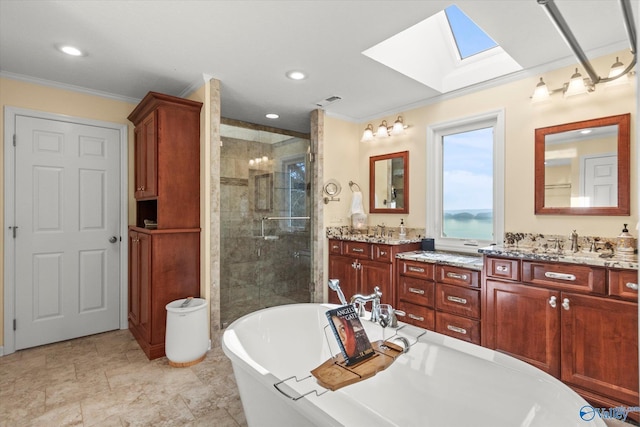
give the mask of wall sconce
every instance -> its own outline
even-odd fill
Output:
[[[398,116],[398,117],[392,126],[388,126],[387,120],[383,120],[376,130],[375,134],[372,124],[368,124],[363,133],[361,140],[361,142],[365,142],[372,141],[376,138],[386,138],[390,136],[395,136],[402,135],[408,126],[404,124],[402,116]]]
[[[596,84],[603,83],[607,86],[623,84],[628,77],[636,63],[636,32],[630,0],[620,0],[624,23],[630,43],[630,51],[633,56],[630,64],[626,67],[620,62],[617,56],[607,78],[600,78],[580,46],[564,18],[553,0],[538,0],[538,4],[544,8],[553,24],[588,74],[589,78],[583,78],[576,67],[576,71],[571,77],[570,81],[564,84],[561,89],[549,90],[541,77],[532,96],[532,101],[537,102],[547,99],[553,93],[562,91],[565,98],[571,96],[593,92]]]

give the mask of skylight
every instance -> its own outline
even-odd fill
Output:
[[[522,70],[521,66],[500,46],[457,7],[451,6],[443,10],[361,52],[366,56],[439,92],[446,93],[498,78],[511,73]]]
[[[497,47],[499,45],[492,39],[465,14],[457,6],[453,5],[446,8],[445,11],[449,25],[458,49],[461,59],[464,59],[490,49]]]

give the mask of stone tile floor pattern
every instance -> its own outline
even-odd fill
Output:
[[[203,361],[189,368],[175,368],[170,366],[166,358],[149,361],[128,330],[120,330],[19,351],[0,358],[0,426],[108,426],[196,426],[243,427],[247,426],[230,362],[217,343]],[[212,342],[219,343],[219,335]]]
[[[76,426],[194,426],[243,427],[247,426],[230,362],[219,345],[221,333],[213,338],[213,349],[207,353],[205,360],[189,368],[172,368],[165,357],[149,361],[128,330],[120,330],[24,350],[0,358],[0,427],[40,426],[47,427]],[[608,419],[607,426],[618,427],[636,425]]]

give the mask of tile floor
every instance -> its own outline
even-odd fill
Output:
[[[172,368],[164,358],[149,361],[128,330],[120,330],[20,351],[0,358],[0,427],[40,426],[47,427],[78,426],[182,426],[247,427],[231,365],[218,343],[208,354],[204,361],[189,368]],[[631,425],[612,420],[606,423],[611,427],[631,427]],[[219,335],[212,340],[219,343]]]
[[[243,427],[246,423],[230,363],[218,344],[210,351],[204,361],[189,368],[172,368],[165,357],[149,361],[128,330],[120,330],[24,350],[0,358],[0,426],[45,426],[49,427],[70,426],[194,426]]]

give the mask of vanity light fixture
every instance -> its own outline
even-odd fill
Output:
[[[628,75],[633,73],[632,69],[636,63],[636,31],[631,4],[630,0],[620,0],[624,24],[630,44],[630,51],[633,56],[630,64],[626,67],[617,58],[606,78],[599,77],[583,51],[558,8],[553,0],[536,0],[545,10],[561,36],[569,46],[589,77],[584,79],[576,67],[576,71],[571,77],[570,81],[564,84],[562,88],[553,90],[548,89],[541,78],[531,98],[535,103],[548,98],[551,94],[562,91],[565,98],[571,96],[593,92],[597,84],[604,83],[608,86],[621,84],[628,80]]]
[[[377,138],[386,138],[390,136],[395,136],[402,135],[408,126],[404,124],[403,116],[399,116],[394,123],[393,126],[389,126],[386,120],[383,120],[376,130],[375,134],[372,124],[368,124],[363,133],[361,140],[361,142],[365,142],[372,141]]]

